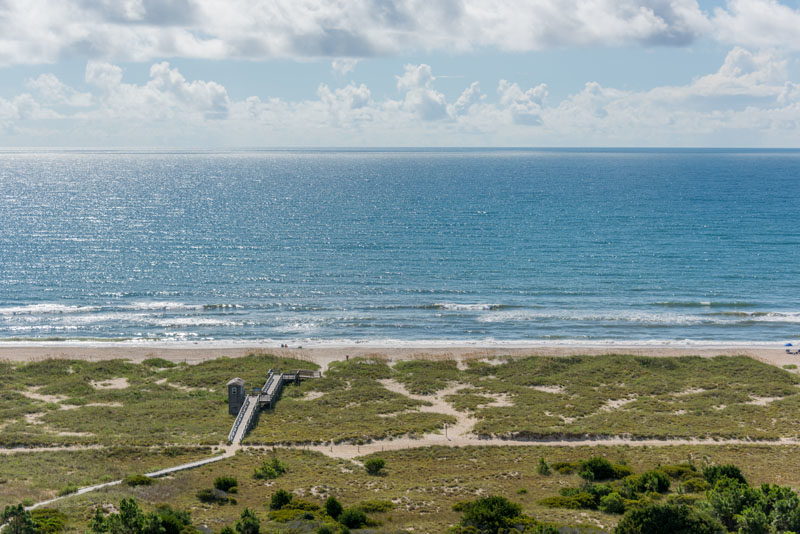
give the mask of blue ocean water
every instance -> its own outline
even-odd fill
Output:
[[[76,151],[5,151],[0,154],[0,340],[111,339],[196,341],[207,340],[342,343],[474,342],[750,341],[779,342],[800,338],[800,151],[741,150],[445,150],[158,152]]]

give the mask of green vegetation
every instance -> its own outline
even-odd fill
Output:
[[[229,476],[223,476],[217,477],[214,481],[214,488],[218,490],[224,491],[230,493],[235,493],[238,486],[238,482],[236,478]]]
[[[240,376],[253,386],[261,385],[269,368],[314,368],[318,366],[307,362],[264,355],[252,355],[242,358],[220,358],[195,365],[177,364],[158,359],[145,360],[141,365],[124,360],[108,360],[96,362],[57,359],[15,365],[3,363],[0,372],[0,425],[4,425],[0,438],[0,446],[43,446],[81,444],[140,446],[175,444],[179,445],[218,444],[225,439],[231,423],[227,410],[225,384],[232,376]]]
[[[129,486],[148,486],[153,483],[153,479],[144,475],[138,474],[128,475],[123,479],[123,483]]]
[[[262,465],[256,468],[253,475],[254,479],[274,479],[279,477],[284,474],[287,470],[286,466],[276,457],[272,457],[272,458],[263,462]]]
[[[245,439],[244,444],[311,443],[337,442],[378,439],[394,436],[439,431],[447,424],[456,423],[452,416],[416,411],[418,407],[428,404],[385,389],[378,380],[392,378],[394,372],[383,361],[357,358],[348,361],[332,363],[324,378],[306,381],[301,386],[288,386],[275,410],[262,417],[262,422],[253,429]]]
[[[457,407],[471,410],[479,420],[475,430],[480,434],[523,438],[604,436],[627,434],[640,438],[691,437],[708,437],[769,439],[797,436],[800,428],[800,379],[797,375],[747,357],[688,357],[666,358],[608,355],[557,358],[537,357],[511,360],[499,366],[472,360],[467,371],[453,372],[451,380],[470,386],[448,397]],[[487,401],[498,394],[505,395],[512,401],[510,406],[490,406]]]
[[[363,463],[367,473],[373,476],[378,476],[382,474],[386,464],[385,460],[381,458],[374,457],[368,459]]]
[[[0,467],[0,507],[28,499],[29,504],[56,496],[58,491],[68,486],[81,487],[122,479],[132,472],[147,472],[207,457],[211,452],[211,448],[149,448],[113,447],[115,448],[48,452],[25,452],[3,455]]]

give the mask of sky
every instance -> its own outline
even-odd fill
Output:
[[[783,0],[377,0],[0,0],[0,147],[148,148],[494,146],[517,147],[799,147],[800,139],[800,2]]]

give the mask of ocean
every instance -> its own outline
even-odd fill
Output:
[[[164,151],[0,151],[0,342],[126,341],[132,343],[243,342],[304,344],[453,345],[490,343],[539,344],[688,344],[709,342],[782,344],[800,338],[800,150],[481,150],[400,150]]]

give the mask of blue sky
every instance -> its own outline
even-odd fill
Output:
[[[800,4],[773,0],[492,0],[0,0],[0,145],[62,147],[395,146],[754,146],[796,147],[800,142]]]

